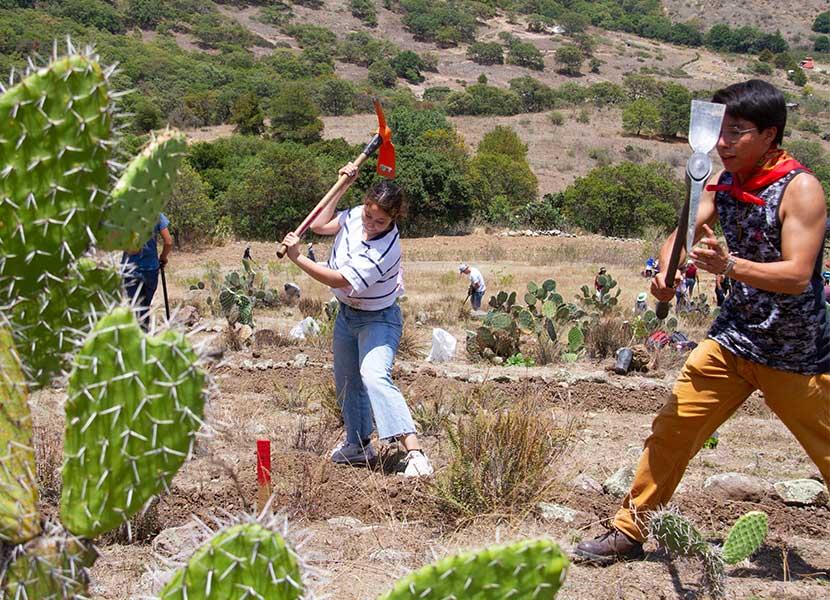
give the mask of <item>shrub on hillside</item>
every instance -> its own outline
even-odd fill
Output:
[[[350,82],[342,79],[330,78],[322,82],[317,89],[315,96],[316,103],[324,114],[337,116],[350,114],[353,111],[356,94],[355,86]]]
[[[420,56],[413,51],[405,50],[397,54],[391,61],[391,65],[398,77],[405,79],[411,83],[420,83],[424,81],[424,77],[420,72],[426,69],[426,65]]]
[[[509,82],[510,89],[517,94],[521,101],[525,112],[539,112],[547,110],[554,106],[556,98],[554,91],[548,86],[529,76],[511,79]]]
[[[508,203],[512,211],[536,199],[538,192],[538,180],[531,170],[526,160],[517,160],[503,154],[483,153],[478,153],[470,162],[468,174],[474,210],[483,215],[493,212],[491,205],[497,198],[501,197]]]
[[[401,21],[419,40],[432,41],[443,47],[450,47],[462,42],[470,43],[474,41],[476,22],[475,17],[467,11],[463,5],[440,0],[400,0],[400,6],[406,11]]]
[[[565,74],[570,75],[579,75],[584,56],[581,50],[577,47],[567,43],[556,50],[555,57],[556,62],[561,66],[560,71]]]
[[[542,54],[532,43],[526,42],[514,42],[509,48],[507,58],[507,63],[540,71],[544,69],[544,63]]]
[[[377,13],[375,5],[372,0],[350,0],[350,4],[351,14],[355,17],[363,21],[368,27],[376,27],[378,23],[377,20]]]
[[[125,28],[124,19],[117,9],[110,4],[101,0],[63,0],[59,2],[51,2],[44,7],[49,13],[58,16],[70,18],[79,23],[113,33],[122,33]],[[4,3],[0,2],[1,9]]]
[[[482,154],[488,153],[493,154],[502,154],[514,160],[521,161],[526,160],[528,148],[527,146],[511,127],[499,125],[484,135],[477,147],[477,153]]]
[[[389,60],[397,53],[397,49],[394,44],[385,40],[380,40],[365,32],[350,32],[339,45],[338,55],[345,62],[351,63],[366,67],[376,61],[384,59]]]
[[[498,42],[473,42],[468,48],[467,53],[467,57],[474,62],[484,65],[503,64],[504,60],[503,48]]]
[[[174,186],[171,196],[165,209],[165,214],[171,219],[171,231],[177,245],[207,242],[211,239],[218,214],[214,200],[210,197],[210,187],[186,159],[181,164],[178,177]]]
[[[268,111],[271,123],[270,133],[276,141],[294,141],[302,143],[311,143],[320,139],[323,128],[323,122],[319,119],[320,111],[311,99],[311,91],[306,84],[299,82],[291,82],[284,85],[276,97],[272,101]]]
[[[662,163],[638,164],[625,162],[617,165],[596,168],[577,180],[565,190],[563,206],[565,216],[571,222],[589,231],[614,236],[634,237],[641,234],[646,226],[655,225],[667,230],[675,224],[676,212],[675,203],[684,196],[681,182],[673,177],[668,166]]]
[[[259,104],[257,96],[252,93],[247,93],[239,97],[233,105],[231,109],[230,122],[235,125],[235,132],[245,135],[260,135],[264,130],[264,114]]]
[[[452,89],[447,86],[434,86],[424,89],[423,99],[428,102],[433,102],[440,103],[445,101],[452,92]]]
[[[821,33],[830,33],[830,11],[825,11],[817,15],[813,23],[812,28],[813,31]]]
[[[502,115],[506,116],[518,114],[522,111],[522,104],[520,98],[513,91],[505,91],[497,87],[481,84],[476,84],[468,87],[464,92],[454,92],[447,98],[446,107],[448,114],[455,115]]]
[[[397,76],[395,70],[390,63],[384,60],[379,60],[369,65],[368,80],[374,86],[380,88],[390,88],[396,86]]]

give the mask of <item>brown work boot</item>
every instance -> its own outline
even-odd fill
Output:
[[[613,528],[605,533],[591,540],[583,541],[576,546],[574,554],[585,561],[604,566],[620,561],[635,560],[644,558],[643,543],[631,538],[619,530]]]

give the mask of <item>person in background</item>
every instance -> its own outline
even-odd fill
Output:
[[[695,286],[699,283],[697,266],[690,260],[687,262],[685,274],[687,292],[690,299],[693,297]]]
[[[124,269],[124,278],[125,292],[135,308],[136,315],[142,328],[147,331],[149,327],[150,306],[158,285],[159,275],[159,270],[167,264],[169,255],[173,247],[173,239],[169,231],[170,220],[161,212],[158,221],[154,227],[152,235],[136,253],[123,252],[121,262]],[[157,246],[160,235],[163,243],[161,254],[159,255]]]
[[[601,267],[595,277],[594,283],[596,295],[597,299],[601,300],[602,292],[602,286],[600,282],[600,277],[606,274],[606,267]]]
[[[307,252],[306,254],[309,259],[314,262],[317,262],[316,256],[313,247],[313,243],[309,242],[307,246]]]
[[[824,283],[824,292],[825,302],[830,305],[830,271],[826,271],[823,273]]]
[[[730,287],[731,283],[729,277],[722,274],[717,274],[715,281],[715,293],[717,306],[721,307],[723,304],[730,291]]]
[[[472,308],[477,311],[480,310],[483,297],[486,290],[486,285],[483,277],[480,271],[476,268],[468,266],[465,262],[459,265],[459,273],[468,275],[470,280],[469,293]]]
[[[642,292],[637,295],[634,307],[634,312],[635,316],[645,313],[648,309],[647,296],[647,292]]]
[[[675,309],[676,313],[680,313],[682,311],[687,309],[689,300],[687,284],[687,280],[683,273],[675,289],[675,293],[676,305]]]

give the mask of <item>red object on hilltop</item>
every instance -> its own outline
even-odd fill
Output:
[[[270,440],[257,440],[257,464],[256,468],[257,472],[257,482],[260,487],[270,485],[271,481],[271,465]]]

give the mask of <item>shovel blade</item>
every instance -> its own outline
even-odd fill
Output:
[[[719,138],[722,122],[725,112],[726,105],[696,100],[692,100],[688,141],[694,152],[709,153],[715,146]]]

